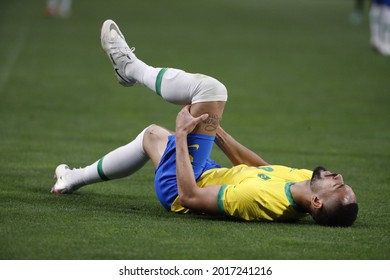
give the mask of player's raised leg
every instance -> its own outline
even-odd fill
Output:
[[[133,86],[137,81],[150,89],[169,102],[176,104],[185,105],[198,103],[219,101],[224,102],[227,100],[227,92],[225,86],[215,79],[206,75],[188,73],[184,71],[172,68],[151,67],[137,57],[134,53],[135,48],[130,48],[118,26],[113,20],[107,20],[102,24],[101,35],[101,43],[114,68],[118,80],[121,85],[128,86]]]

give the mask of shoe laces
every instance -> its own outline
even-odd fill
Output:
[[[135,47],[132,47],[130,48],[126,46],[127,47],[121,47],[117,48],[117,50],[112,52],[112,53],[116,58],[114,59],[121,59],[122,57],[126,57],[131,60],[132,60],[129,54],[131,54],[135,51]]]

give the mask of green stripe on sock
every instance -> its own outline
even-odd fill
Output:
[[[167,68],[162,68],[159,72],[157,76],[155,86],[156,92],[160,97],[161,95],[161,88],[162,80],[164,73],[169,69]]]
[[[104,174],[102,165],[103,163],[103,158],[101,158],[98,163],[97,170],[100,177],[103,181],[106,181],[111,180]]]

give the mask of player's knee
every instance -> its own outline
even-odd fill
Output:
[[[150,141],[155,138],[158,138],[161,133],[162,133],[163,129],[161,126],[154,124],[152,124],[145,128],[144,140],[146,137],[146,141]]]
[[[144,144],[145,142],[153,144],[151,145],[155,145],[158,143],[156,142],[161,142],[161,140],[166,138],[173,133],[169,130],[161,126],[155,124],[151,124],[151,125],[146,128],[145,127],[143,139]]]
[[[173,133],[171,131],[160,126],[153,124],[148,127],[144,130],[143,143],[142,142],[144,152],[148,155],[156,169],[164,152],[168,141],[168,137]]]
[[[149,125],[149,126],[145,128],[145,131],[149,133],[153,131],[154,131],[159,128],[159,126],[155,124],[153,124]]]
[[[201,74],[200,79],[196,92],[192,99],[192,103],[207,102],[211,102],[222,101],[226,102],[228,96],[226,87],[220,82],[214,78],[208,76],[202,75]]]
[[[144,146],[153,141],[153,139],[152,139],[156,134],[155,132],[157,128],[158,130],[158,126],[154,124],[151,124],[143,130],[143,137],[142,135],[143,140],[143,144]]]

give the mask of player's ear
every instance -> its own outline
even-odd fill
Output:
[[[323,203],[321,199],[316,195],[313,195],[311,199],[311,204],[314,209],[321,209],[323,205]]]

